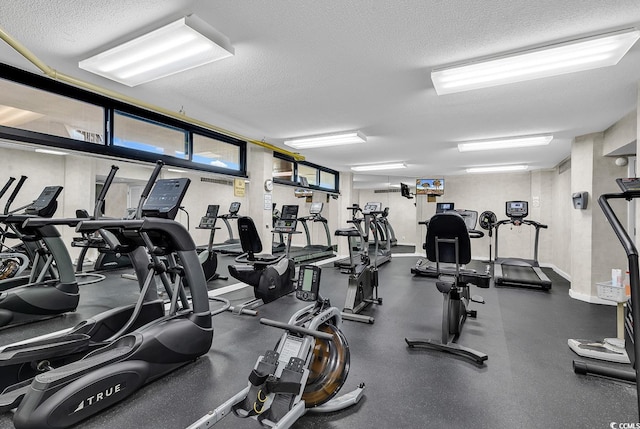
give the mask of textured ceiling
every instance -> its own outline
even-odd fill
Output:
[[[214,0],[191,1],[183,0],[15,0],[0,2],[0,27],[24,44],[48,65],[62,72],[176,111],[182,109],[190,116],[253,138],[280,145],[285,138],[346,130],[361,129],[368,137],[367,145],[302,151],[309,161],[342,171],[356,164],[404,160],[409,166],[407,170],[383,172],[384,176],[420,177],[463,173],[465,167],[504,163],[528,163],[531,169],[550,168],[568,156],[572,137],[603,130],[635,108],[640,70],[640,42],[614,67],[438,97],[428,76],[432,68],[470,59],[632,26],[640,26],[640,2],[636,0],[603,1],[599,0],[408,1]],[[194,13],[228,36],[235,48],[236,56],[131,89],[78,69],[77,62],[118,42],[190,13]],[[459,154],[455,143],[465,140],[552,132],[556,137],[548,148]],[[0,42],[0,61],[30,71],[38,71],[8,46]]]

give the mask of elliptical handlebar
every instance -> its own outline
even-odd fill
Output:
[[[16,180],[15,177],[9,177],[9,178],[7,182],[0,191],[0,198],[4,196],[8,189],[15,180]]]
[[[112,183],[116,173],[119,167],[113,164],[109,173],[106,179],[99,195],[96,200],[94,208],[94,213],[93,215],[94,219],[98,219],[100,216],[101,210],[107,193]]]
[[[9,213],[9,209],[10,207],[27,178],[27,176],[22,175],[19,180],[17,184],[6,203],[4,210],[4,214],[8,214]]]
[[[156,161],[154,170],[151,175],[141,195],[136,212],[136,219],[140,219],[142,214],[142,209],[146,200],[151,192],[152,189],[157,179],[164,164],[164,162],[160,160]]]

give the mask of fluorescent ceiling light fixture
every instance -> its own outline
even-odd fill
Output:
[[[407,164],[403,162],[401,163],[393,163],[381,164],[365,165],[355,166],[351,167],[351,170],[360,172],[363,171],[391,170],[396,169],[407,168]]]
[[[552,135],[538,135],[534,136],[529,136],[505,138],[459,143],[458,148],[459,152],[492,150],[527,147],[548,145],[552,141],[553,137]]]
[[[41,153],[54,155],[58,155],[63,156],[69,154],[66,152],[59,151],[47,149],[43,149],[37,148],[39,149],[35,149],[35,152]]]
[[[516,53],[433,70],[431,76],[437,94],[441,95],[512,83],[609,66],[617,64],[626,53],[640,37],[640,31],[631,28],[587,38],[580,39]]]
[[[365,135],[358,131],[353,131],[347,132],[312,136],[284,140],[285,145],[298,149],[305,149],[341,145],[365,143],[367,139]]]
[[[195,15],[190,15],[153,31],[79,62],[80,68],[131,87],[210,63],[234,55],[234,49],[228,38],[217,31]]]
[[[169,168],[168,167],[167,171],[177,173],[186,173],[186,171],[184,170]]]
[[[31,111],[17,108],[12,106],[0,105],[0,125],[4,126],[15,127],[19,126],[40,118],[45,115]]]
[[[477,167],[467,168],[466,171],[468,173],[480,173],[499,172],[503,172],[520,171],[525,170],[529,167],[526,165],[506,165],[502,166]]]

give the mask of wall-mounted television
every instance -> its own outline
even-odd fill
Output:
[[[414,198],[413,197],[411,194],[409,185],[408,185],[404,183],[400,183],[401,191],[401,196],[410,199]]]
[[[442,177],[441,179],[416,179],[416,195],[431,195],[440,196],[444,194],[445,181]]]

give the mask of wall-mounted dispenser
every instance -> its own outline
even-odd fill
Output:
[[[577,209],[583,210],[587,208],[588,200],[588,192],[577,192],[572,194],[572,199],[574,208]]]

